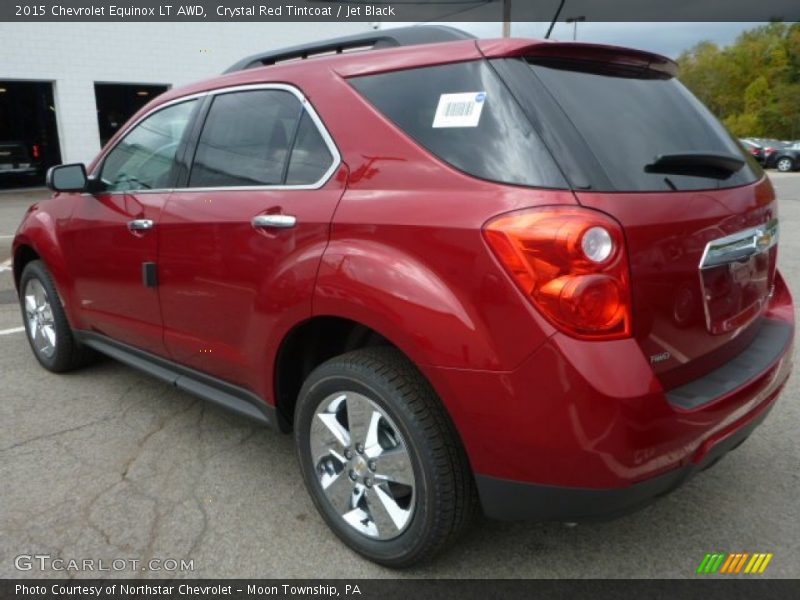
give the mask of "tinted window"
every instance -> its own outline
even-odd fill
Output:
[[[191,100],[165,108],[149,116],[133,128],[110,152],[104,160],[101,176],[109,191],[122,190],[161,189],[172,186],[174,158],[196,102]]]
[[[298,126],[296,141],[292,153],[286,180],[287,185],[306,185],[318,182],[323,176],[332,164],[333,158],[319,131],[308,113],[304,113]]]
[[[508,91],[485,61],[471,62],[401,71],[351,79],[353,86],[400,128],[435,155],[459,169],[480,178],[508,183],[540,187],[565,188],[566,182],[549,153]],[[437,109],[444,113],[452,126],[443,127],[437,118]]]
[[[708,110],[677,80],[670,78],[644,78],[628,73],[617,73],[609,69],[600,72],[574,64],[558,66],[535,64],[527,67],[550,92],[584,140],[589,150],[600,164],[613,189],[624,191],[656,191],[705,189],[736,186],[755,181],[760,174],[759,168]],[[693,152],[720,153],[736,155],[748,161],[743,168],[726,179],[719,179],[689,175],[649,173],[644,168],[660,155]]]
[[[279,90],[255,90],[222,94],[215,97],[206,119],[197,147],[189,181],[190,187],[205,187],[272,185],[282,184],[290,146],[303,106],[293,94]]]

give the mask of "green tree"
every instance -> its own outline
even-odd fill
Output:
[[[710,42],[701,42],[677,58],[681,69],[680,78],[726,125],[737,136],[773,137],[780,139],[800,139],[800,23],[787,24],[775,22],[743,32],[732,45],[722,48]]]

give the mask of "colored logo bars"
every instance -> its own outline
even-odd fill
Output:
[[[707,553],[698,567],[696,573],[701,574],[737,574],[741,573],[750,574],[763,574],[773,556],[773,553],[712,553]]]

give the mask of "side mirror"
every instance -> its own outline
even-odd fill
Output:
[[[56,192],[81,192],[86,191],[88,182],[85,166],[81,163],[67,164],[50,167],[46,176],[46,183],[47,187]]]

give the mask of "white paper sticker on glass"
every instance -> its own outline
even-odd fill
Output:
[[[441,95],[439,101],[432,127],[438,128],[476,127],[479,123],[483,107],[486,101],[486,91],[473,92]]]

